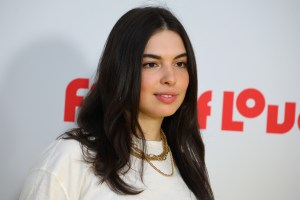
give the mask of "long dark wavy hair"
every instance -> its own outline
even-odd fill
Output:
[[[84,153],[85,160],[94,166],[94,172],[101,182],[106,182],[115,193],[136,195],[141,192],[132,186],[125,183],[119,175],[121,170],[130,162],[130,154],[132,134],[137,135],[137,130],[142,131],[138,122],[138,117],[141,81],[141,67],[144,50],[149,38],[158,30],[170,30],[178,33],[181,37],[185,46],[187,55],[187,66],[189,77],[189,83],[184,101],[178,110],[171,116],[164,118],[162,125],[174,158],[175,163],[185,183],[198,199],[214,199],[205,164],[205,151],[199,130],[197,116],[197,78],[196,63],[192,45],[184,28],[178,20],[168,9],[157,7],[145,7],[133,9],[124,14],[117,22],[110,33],[103,52],[99,62],[94,88],[88,93],[82,104],[77,120],[78,128],[66,133],[62,138],[69,139],[76,139],[86,148],[95,153]]]

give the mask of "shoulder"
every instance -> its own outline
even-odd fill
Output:
[[[50,144],[46,150],[46,151],[49,150],[49,153],[52,153],[54,157],[54,155],[61,157],[68,157],[80,159],[82,158],[82,145],[77,140],[73,139],[59,139]]]
[[[93,174],[90,166],[91,165],[84,161],[81,145],[78,141],[72,139],[68,140],[60,139],[53,142],[46,148],[32,168],[24,184],[20,199],[77,199],[80,193],[80,189],[84,183],[88,174]]]
[[[51,151],[52,150],[55,152],[63,152],[68,155],[69,154],[79,153],[80,150],[81,152],[81,145],[77,140],[71,139],[58,139],[54,141],[46,148],[46,151],[49,150]]]
[[[37,161],[32,168],[33,170],[39,168],[51,170],[55,170],[55,166],[60,165],[67,162],[75,162],[83,161],[83,157],[81,145],[78,141],[70,139],[71,140],[59,139],[50,144],[42,153]]]

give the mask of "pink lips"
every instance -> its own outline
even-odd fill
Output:
[[[169,104],[173,103],[177,98],[177,94],[173,93],[156,93],[155,95],[158,100],[164,103]]]

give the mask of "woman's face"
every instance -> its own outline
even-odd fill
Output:
[[[183,102],[189,82],[189,77],[187,69],[187,59],[186,50],[180,36],[175,32],[168,30],[163,30],[153,34],[150,38],[145,48],[143,57],[141,75],[141,87],[140,98],[139,117],[161,118],[172,115],[174,114]]]

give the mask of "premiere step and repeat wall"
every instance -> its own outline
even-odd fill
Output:
[[[206,159],[213,190],[217,200],[293,200],[300,199],[300,43],[300,2],[289,0],[267,0],[187,1],[141,1],[137,0],[109,1],[24,1],[0,1],[0,134],[0,153],[1,159],[0,182],[0,199],[18,199],[21,188],[30,167],[45,147],[63,132],[75,126],[74,122],[79,104],[91,86],[99,58],[109,32],[118,18],[131,8],[143,5],[160,5],[169,7],[183,23],[192,41],[197,59],[199,83],[199,122],[206,147]]]

